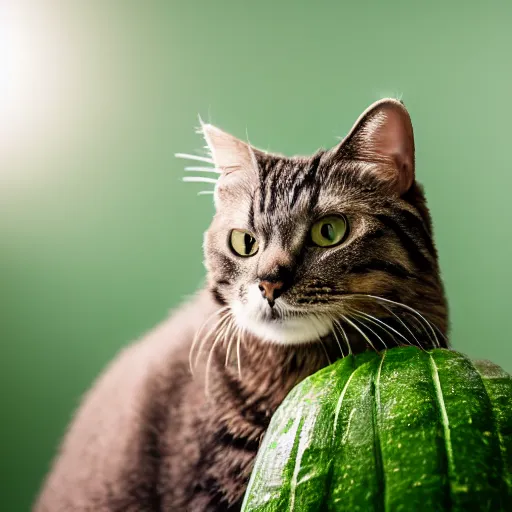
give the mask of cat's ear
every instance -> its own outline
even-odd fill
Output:
[[[406,193],[414,182],[415,176],[415,157],[413,129],[409,114],[404,105],[399,101],[387,98],[372,104],[360,117],[356,122],[349,133],[336,149],[336,153],[345,159],[359,161],[366,164],[363,168],[388,186],[390,190],[399,195]]]
[[[215,167],[222,175],[226,176],[237,171],[244,171],[250,173],[257,172],[257,165],[253,148],[247,143],[242,141],[230,134],[210,124],[201,124],[201,130],[212,156]]]

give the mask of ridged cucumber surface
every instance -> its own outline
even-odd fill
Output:
[[[442,349],[425,351],[414,347],[399,347],[379,353],[369,352],[356,356],[348,356],[310,377],[294,388],[273,417],[258,454],[242,507],[243,512],[406,511],[512,511],[512,377],[498,366],[486,361],[474,362],[458,352]]]

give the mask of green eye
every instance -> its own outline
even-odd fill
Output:
[[[311,239],[314,244],[321,247],[330,247],[338,244],[343,241],[348,231],[348,224],[345,217],[332,215],[323,218],[316,222],[312,227],[310,233]]]
[[[248,231],[242,230],[232,229],[230,237],[230,244],[232,249],[236,254],[240,256],[247,257],[251,256],[257,253],[258,249],[258,243],[255,237]]]

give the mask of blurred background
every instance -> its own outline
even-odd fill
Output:
[[[386,95],[402,98],[411,112],[416,136],[418,178],[425,186],[433,216],[442,269],[451,306],[453,346],[475,358],[489,358],[512,372],[512,347],[507,331],[512,279],[512,222],[510,137],[512,74],[512,2],[308,1],[218,1],[5,0],[0,3],[0,406],[0,503],[6,512],[28,510],[78,400],[97,374],[122,346],[142,335],[202,284],[202,236],[213,212],[211,197],[195,195],[204,186],[182,182],[184,162],[174,158],[174,153],[199,151],[204,143],[194,132],[198,115],[262,148],[287,154],[306,153],[335,144],[370,103]]]

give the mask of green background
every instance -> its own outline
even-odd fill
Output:
[[[118,349],[153,326],[203,282],[202,237],[213,211],[210,196],[195,196],[201,186],[181,182],[185,163],[172,157],[177,151],[194,152],[204,144],[194,132],[198,115],[261,147],[289,154],[313,152],[317,147],[334,145],[368,104],[386,95],[403,98],[412,115],[416,135],[418,179],[425,185],[433,216],[443,272],[451,307],[453,346],[477,358],[487,357],[512,371],[512,350],[508,329],[512,275],[510,172],[512,2],[409,2],[147,1],[6,1],[0,8],[0,406],[0,505],[3,511],[28,510],[79,397]]]

